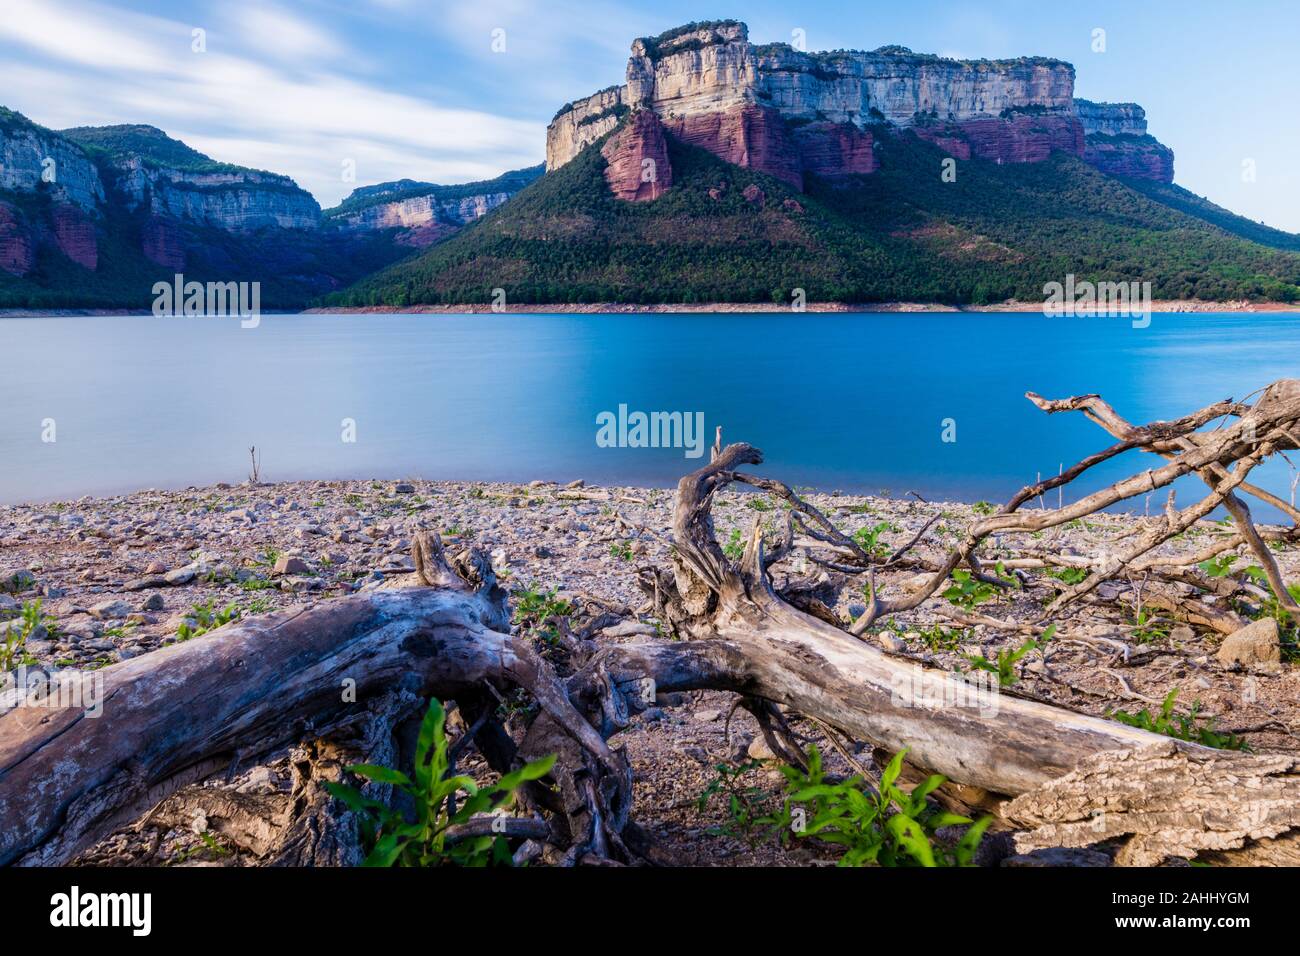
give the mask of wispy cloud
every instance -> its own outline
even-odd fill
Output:
[[[470,109],[448,107],[350,75],[338,63],[354,56],[333,32],[272,7],[214,19],[205,52],[191,51],[191,23],[122,11],[79,0],[8,0],[5,16],[0,19],[0,42],[16,49],[0,58],[0,81],[6,103],[52,126],[131,122],[152,123],[222,160],[288,173],[329,206],[355,186],[342,179],[343,160],[356,160],[358,184],[408,176],[446,181],[475,178],[539,161],[544,149],[544,125]]]

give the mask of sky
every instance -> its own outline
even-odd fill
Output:
[[[1097,100],[1138,102],[1146,108],[1151,132],[1176,151],[1176,181],[1237,213],[1300,233],[1300,118],[1293,99],[1300,88],[1300,59],[1293,48],[1300,29],[1300,0],[1153,0],[1050,2],[1020,0],[811,3],[591,0],[4,0],[0,18],[0,102],[51,128],[136,122],[157,126],[216,159],[289,174],[328,208],[357,186],[404,177],[446,183],[470,182],[543,161],[546,124],[562,104],[623,80],[630,41],[695,19],[745,19],[755,42],[786,41],[802,29],[809,49],[870,49],[890,43],[955,57],[1055,56],[1077,66],[1076,96]],[[1105,51],[1093,50],[1097,29],[1105,30]]]

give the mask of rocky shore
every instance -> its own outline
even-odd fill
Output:
[[[617,643],[655,639],[664,632],[636,583],[636,567],[669,562],[673,492],[664,489],[439,482],[412,479],[229,485],[0,507],[0,618],[26,638],[17,660],[45,669],[94,670],[192,638],[226,621],[339,597],[411,573],[410,540],[418,529],[437,530],[448,544],[472,544],[488,550],[506,588],[517,596],[527,588],[600,604],[620,617],[598,639]],[[1179,714],[1196,704],[1195,724],[1238,735],[1256,750],[1300,752],[1295,735],[1300,684],[1288,636],[1266,622],[1238,641],[1143,609],[1137,595],[1102,593],[1107,604],[1084,604],[1060,624],[1067,638],[1017,659],[1004,692],[1027,695],[1096,715],[1157,710],[1168,693],[1177,688]],[[636,816],[679,860],[707,864],[825,862],[822,855],[799,842],[791,848],[714,832],[728,822],[722,799],[697,806],[719,763],[769,757],[748,714],[732,711],[729,694],[711,693],[663,699],[616,739],[628,749],[637,775]],[[848,533],[861,532],[877,547],[893,549],[924,530],[916,554],[937,559],[987,506],[814,493],[810,499]],[[1023,637],[983,625],[961,626],[943,616],[955,606],[941,592],[914,611],[865,635],[885,651],[943,669],[970,670],[1020,646]],[[1096,515],[1043,541],[998,541],[993,557],[1012,557],[1034,547],[1073,556],[1095,556],[1149,520],[1129,515]],[[727,549],[780,505],[763,495],[726,492],[714,508],[718,539]],[[1016,570],[1018,585],[976,610],[1006,620],[1028,620],[1054,591],[1048,574]],[[836,595],[830,609],[845,620],[861,612],[862,581],[826,578]],[[1206,521],[1167,546],[1169,553],[1193,553],[1228,530]],[[193,833],[171,833],[162,852],[173,859],[203,858],[203,845]],[[283,764],[248,769],[236,786],[287,787]],[[916,568],[882,573],[877,585],[892,592],[915,584]],[[781,787],[769,765],[747,771],[746,780],[774,795]],[[1291,581],[1300,570],[1296,552],[1284,548],[1276,557]],[[132,837],[123,834],[111,852],[130,856]],[[817,727],[799,725],[810,740],[823,740]]]

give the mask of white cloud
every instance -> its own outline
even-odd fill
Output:
[[[305,58],[330,59],[341,57],[347,52],[343,43],[330,32],[284,10],[265,3],[249,3],[222,8],[223,22],[229,25],[225,30],[253,49],[272,58],[288,61],[300,60]]]
[[[19,12],[0,19],[0,39],[52,63],[37,65],[10,54],[0,59],[0,85],[7,103],[38,122],[57,127],[129,122],[154,124],[218,159],[289,174],[330,206],[358,184],[402,177],[463,181],[538,162],[544,154],[544,123],[512,119],[481,111],[446,107],[360,81],[321,65],[316,57],[346,53],[339,41],[298,21],[283,32],[298,50],[296,68],[288,69],[228,52],[210,36],[207,53],[190,52],[190,25],[63,0],[8,0]],[[344,183],[338,173],[345,158],[358,160],[357,184]]]

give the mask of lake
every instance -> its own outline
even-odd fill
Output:
[[[0,319],[0,502],[43,501],[142,489],[243,481],[248,476],[248,446],[261,450],[263,480],[371,477],[525,481],[533,479],[667,486],[703,462],[680,448],[600,447],[596,418],[602,411],[703,413],[706,445],[719,424],[727,441],[748,441],[766,452],[764,472],[802,486],[899,495],[914,491],[930,499],[1003,500],[1018,488],[1112,442],[1080,415],[1045,416],[1022,397],[1030,389],[1052,398],[1097,391],[1133,422],[1176,417],[1225,397],[1241,398],[1277,378],[1300,375],[1300,314],[1156,314],[1145,330],[1115,318],[1047,318],[1040,314],[782,314],[264,316],[259,327],[245,330],[236,319],[127,317]],[[1070,497],[1145,464],[1132,452],[1089,476]],[[1289,497],[1290,471],[1281,461],[1257,473],[1261,484]]]

